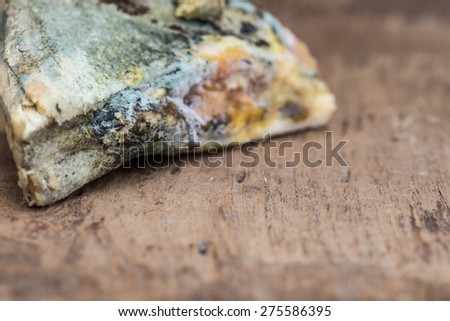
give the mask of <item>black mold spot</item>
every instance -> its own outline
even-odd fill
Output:
[[[142,15],[146,14],[150,10],[147,6],[140,4],[136,3],[132,0],[100,0],[101,3],[110,4],[114,4],[117,8],[117,9],[126,13],[130,15]]]
[[[243,34],[247,34],[247,35],[255,33],[258,30],[256,26],[251,23],[247,22],[242,22],[240,32]]]
[[[173,25],[169,25],[169,29],[176,31],[181,31],[181,32],[185,30],[180,26],[175,24],[171,24]]]
[[[89,127],[92,132],[98,137],[102,137],[106,135],[109,131],[113,130],[118,131],[125,126],[115,117],[113,112],[98,110],[93,113],[93,120]]]
[[[169,76],[175,75],[176,74],[180,72],[181,72],[181,68],[179,67],[178,67],[173,70],[165,74],[166,77]],[[166,90],[169,90],[167,87]]]
[[[259,39],[255,44],[256,46],[261,47],[270,47],[270,44],[266,41],[262,39]]]

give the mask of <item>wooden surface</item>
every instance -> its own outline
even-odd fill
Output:
[[[450,2],[446,0],[358,0],[279,0],[275,2],[261,1],[308,43],[321,64],[323,74],[337,95],[340,108],[328,128],[282,137],[277,141],[294,140],[298,146],[309,141],[323,142],[325,129],[333,131],[336,139],[349,139],[343,154],[350,165],[349,169],[338,167],[309,169],[304,166],[294,169],[261,167],[244,170],[237,167],[230,169],[123,169],[92,183],[79,194],[50,208],[38,210],[26,208],[22,202],[14,166],[3,133],[0,139],[0,298],[5,299],[450,299],[450,107]]]

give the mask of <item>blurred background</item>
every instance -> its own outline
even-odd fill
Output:
[[[0,299],[159,299],[346,300],[450,300],[450,282],[450,0],[262,0],[256,2],[273,13],[307,43],[320,65],[323,77],[336,95],[339,109],[328,127],[278,138],[279,142],[292,139],[298,146],[311,141],[324,143],[324,131],[332,131],[336,140],[349,140],[343,154],[350,167],[310,168],[198,169],[121,169],[91,184],[67,200],[49,208],[39,210],[26,208],[16,185],[17,174],[0,124]]]

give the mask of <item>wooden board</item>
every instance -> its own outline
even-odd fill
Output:
[[[450,2],[443,0],[399,0],[394,2],[386,0],[279,0],[275,4],[268,0],[260,2],[272,10],[304,40],[308,42],[320,62],[323,74],[337,95],[340,109],[328,128],[277,138],[279,142],[291,140],[299,147],[310,141],[324,142],[325,130],[333,131],[335,140],[349,140],[343,154],[351,167],[287,168],[283,166],[273,169],[263,166],[251,169],[232,168],[140,169],[122,169],[91,184],[67,200],[47,209],[28,209],[22,202],[14,166],[4,135],[0,134],[0,299],[9,299],[421,299],[450,299],[450,71]]]

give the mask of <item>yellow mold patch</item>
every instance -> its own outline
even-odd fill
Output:
[[[142,72],[139,68],[135,66],[130,66],[132,67],[127,68],[120,76],[121,81],[125,84],[129,86],[135,86],[142,82],[144,78],[144,76]]]

